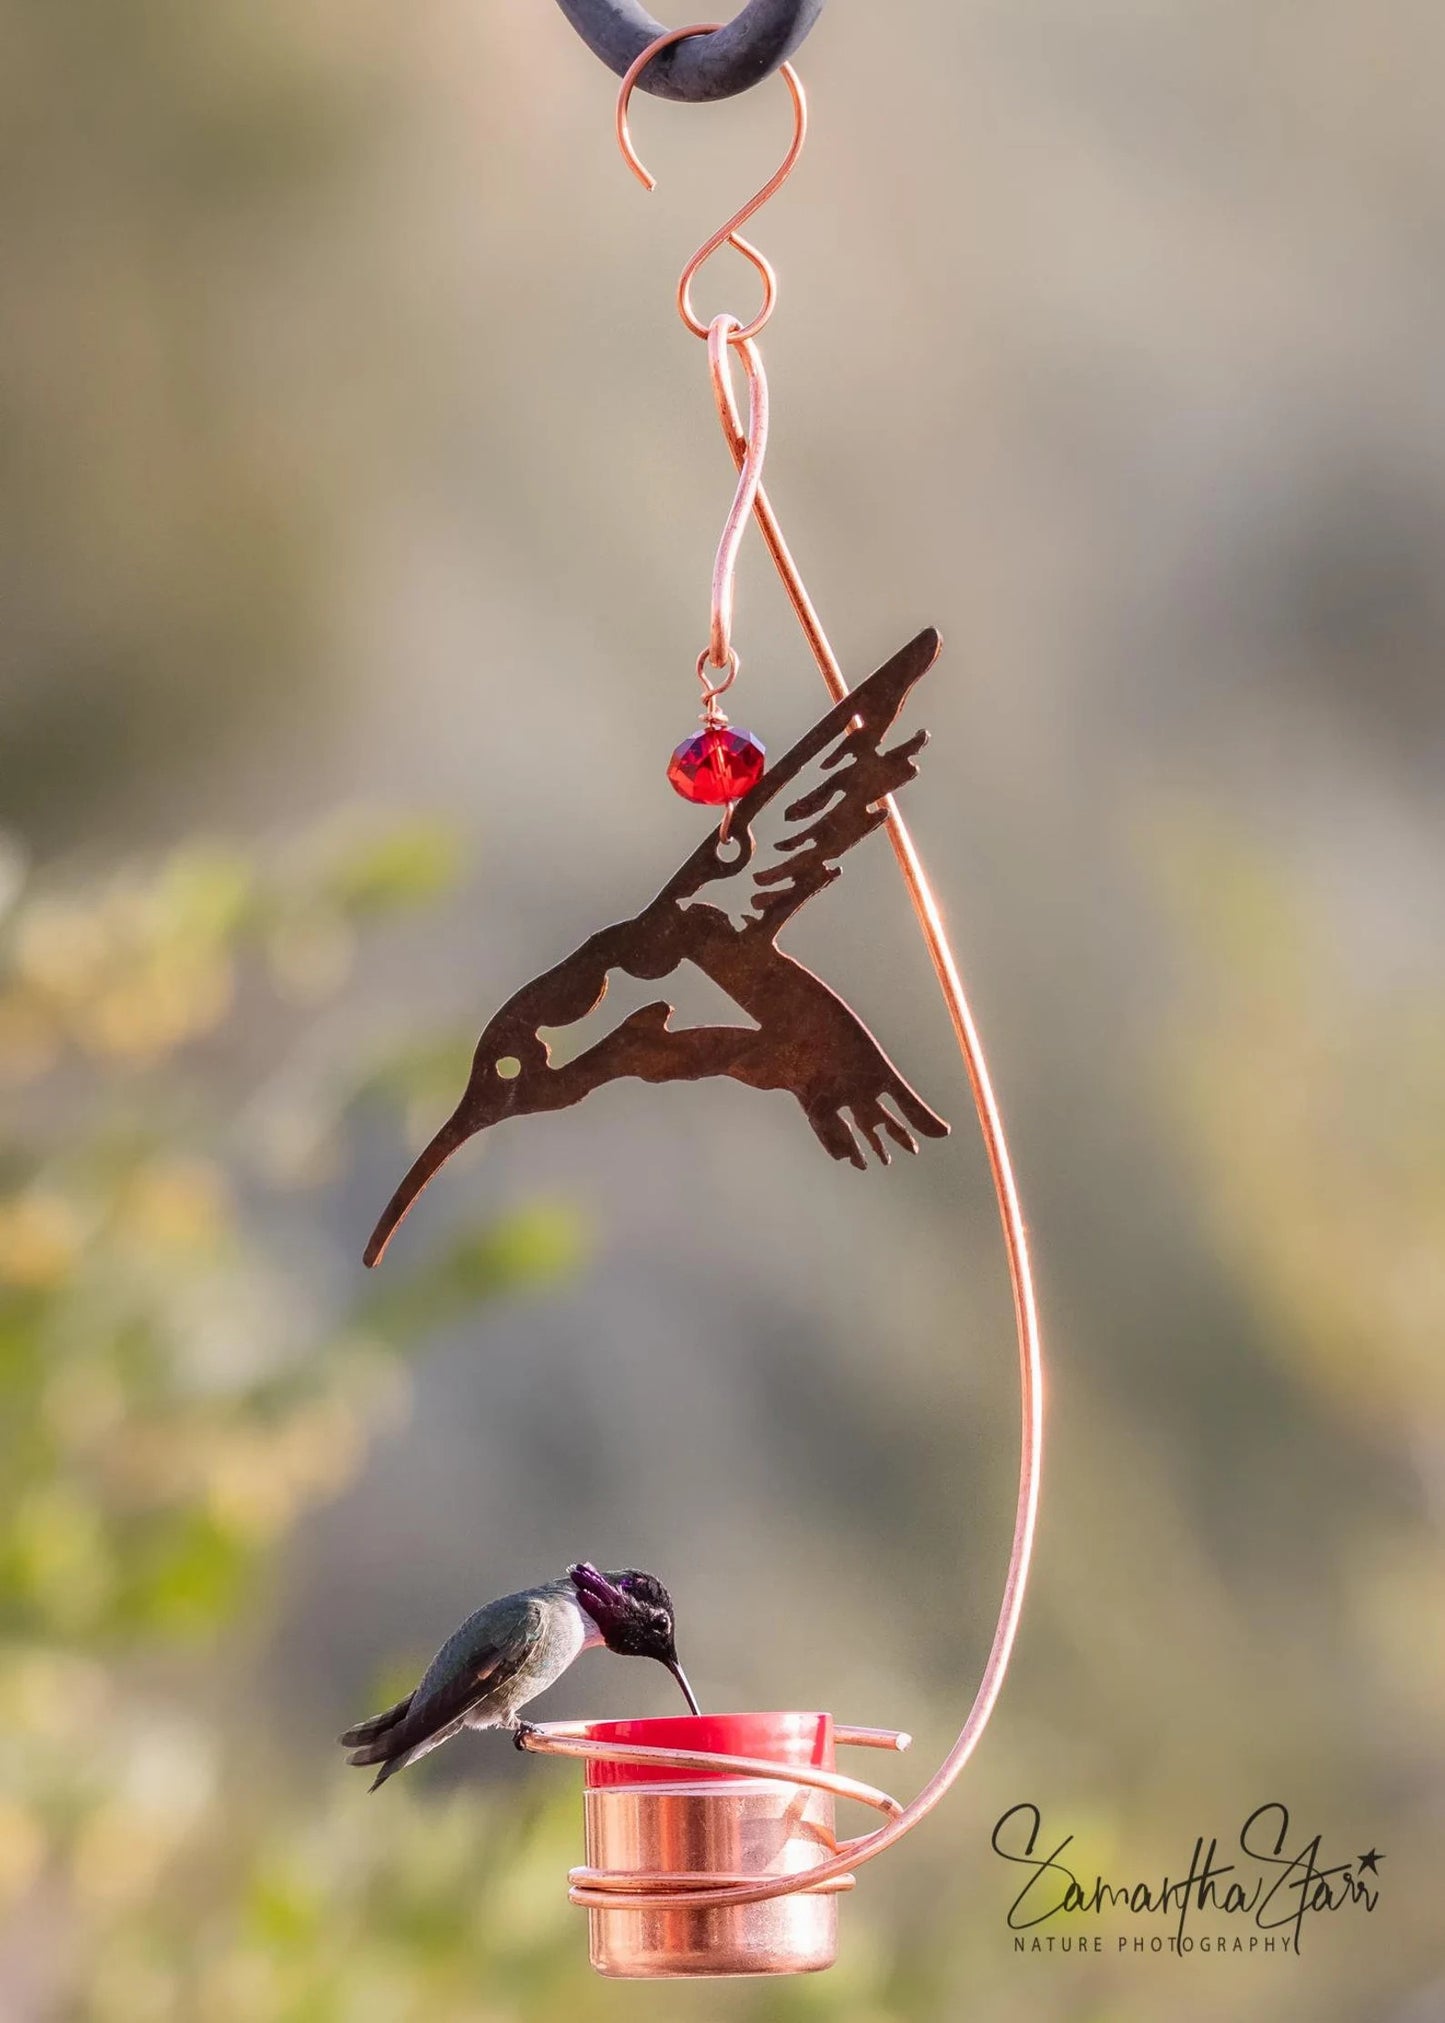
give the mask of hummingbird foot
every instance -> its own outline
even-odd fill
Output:
[[[537,1725],[518,1720],[510,1726],[515,1749],[524,1752],[528,1750],[530,1738],[538,1733]]]

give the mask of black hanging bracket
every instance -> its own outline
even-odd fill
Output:
[[[716,101],[738,94],[767,78],[799,47],[822,11],[824,0],[750,0],[732,21],[705,35],[692,36],[661,51],[638,77],[638,88],[663,98],[686,102]],[[621,77],[650,44],[668,31],[635,0],[559,0],[559,6],[594,54]]]

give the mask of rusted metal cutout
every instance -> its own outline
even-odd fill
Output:
[[[364,1254],[368,1267],[378,1262],[397,1226],[440,1166],[468,1139],[506,1118],[567,1108],[609,1081],[630,1076],[652,1083],[726,1076],[754,1088],[786,1090],[796,1097],[822,1145],[833,1157],[865,1168],[868,1149],[889,1164],[887,1140],[916,1153],[916,1134],[942,1138],[949,1128],[906,1082],[856,1015],[822,980],[775,945],[779,931],[807,901],[838,877],[841,856],[888,821],[892,795],[915,777],[926,730],[885,751],[883,741],[913,687],[938,657],[940,638],[931,628],[922,632],[834,707],[734,806],[728,832],[711,832],[641,914],[593,935],[559,965],[521,988],[493,1018],[480,1038],[462,1101],[410,1168],[378,1223]],[[669,975],[689,961],[725,992],[753,1024],[671,1029],[672,1006],[662,999],[638,1009],[574,1060],[553,1068],[541,1031],[575,1024],[601,1004],[613,970],[650,982]],[[826,777],[785,807],[777,860],[754,871],[756,818],[815,761]],[[706,895],[750,876],[740,922]]]

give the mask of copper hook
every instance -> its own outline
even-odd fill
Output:
[[[697,316],[691,301],[691,285],[701,267],[726,242],[751,263],[763,282],[764,300],[758,315],[747,325],[736,324],[727,337],[736,346],[756,337],[770,318],[776,301],[777,278],[767,258],[737,230],[776,193],[792,172],[801,153],[807,130],[806,96],[795,68],[785,61],[779,71],[788,86],[794,109],[794,136],[783,161],[770,178],[690,257],[678,281],[677,304],[681,319],[696,337],[707,339],[710,327]],[[682,39],[715,32],[717,24],[697,24],[662,34],[638,55],[621,81],[615,112],[618,143],[626,162],[648,190],[656,188],[656,181],[639,157],[632,142],[627,120],[628,104],[638,76],[659,52]]]

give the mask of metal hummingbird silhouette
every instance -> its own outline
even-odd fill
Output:
[[[415,1161],[382,1215],[363,1256],[375,1266],[408,1209],[448,1157],[470,1138],[506,1118],[563,1109],[614,1078],[633,1077],[652,1083],[726,1076],[755,1088],[786,1090],[797,1098],[822,1145],[833,1157],[866,1168],[865,1146],[888,1165],[887,1140],[916,1153],[915,1133],[942,1138],[950,1129],[906,1082],[856,1015],[820,978],[775,945],[779,930],[808,900],[840,876],[838,859],[886,821],[886,799],[915,777],[924,730],[886,751],[881,745],[913,687],[939,656],[939,636],[931,627],[917,636],[826,714],[736,803],[728,837],[713,830],[641,914],[593,935],[561,963],[519,990],[490,1021],[478,1044],[466,1088],[456,1109]],[[661,999],[636,1010],[574,1060],[553,1068],[541,1032],[581,1021],[603,1000],[612,970],[649,982],[669,975],[688,961],[724,990],[753,1024],[671,1029],[672,1006]],[[740,922],[703,895],[749,871],[758,849],[752,825],[761,812],[815,760],[827,776],[782,811],[787,827],[775,845],[781,859],[755,871]]]

